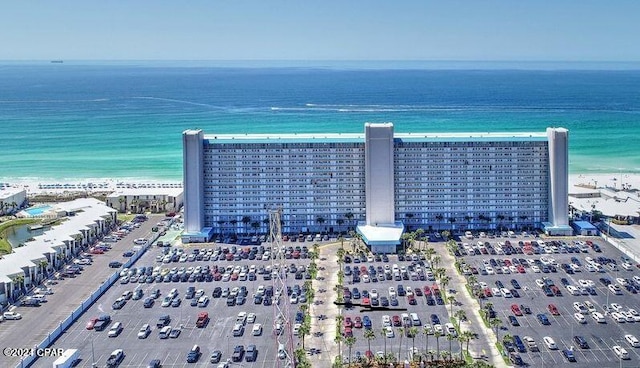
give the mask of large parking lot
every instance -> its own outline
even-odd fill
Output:
[[[390,362],[392,356],[411,360],[410,351],[415,346],[416,351],[425,351],[428,343],[428,350],[437,352],[439,343],[440,352],[450,351],[450,344],[446,337],[446,324],[450,322],[450,306],[439,287],[424,255],[420,256],[406,257],[396,255],[376,256],[360,254],[353,257],[348,256],[344,268],[345,276],[344,289],[346,300],[350,299],[353,305],[371,305],[372,309],[356,306],[344,309],[343,335],[356,337],[356,341],[352,349],[352,361],[369,354],[381,356],[386,352]],[[451,349],[457,356],[460,352],[459,343],[453,339]],[[367,330],[374,331],[375,338],[367,339],[365,335]],[[414,339],[406,336],[413,327],[416,334]],[[434,330],[440,330],[442,336],[436,339]],[[348,359],[347,350],[343,347],[344,362]]]
[[[241,360],[242,366],[271,367],[276,365],[277,354],[274,333],[274,307],[270,302],[278,299],[269,296],[269,289],[275,283],[267,276],[272,270],[268,246],[240,246],[216,244],[200,245],[170,248],[153,247],[135,264],[136,270],[122,276],[53,346],[79,349],[82,360],[81,366],[91,366],[92,361],[103,367],[110,353],[116,349],[123,349],[126,356],[121,366],[145,367],[151,359],[159,359],[163,366],[187,366],[187,354],[194,344],[200,345],[201,354],[195,366],[211,366],[210,357],[215,351],[219,351],[221,363],[231,358],[235,347],[241,345],[246,349],[255,344],[258,353],[254,362],[248,362],[246,353]],[[304,301],[303,285],[309,278],[305,270],[309,263],[302,244],[292,244],[293,253],[299,247],[299,255],[287,261],[287,285],[292,290],[283,296],[289,298],[291,303],[291,320],[293,324],[298,304]],[[159,318],[165,315],[170,316],[169,326],[181,333],[160,339]],[[105,330],[86,329],[90,320],[107,313],[111,320]],[[207,312],[210,320],[202,327],[195,326],[200,312]],[[115,337],[108,337],[109,331],[117,322],[122,323],[122,331]],[[137,335],[144,324],[149,324],[151,331],[146,337],[141,338]],[[203,293],[207,300],[197,297],[187,298],[187,291],[191,286],[197,294]],[[124,295],[124,301],[120,309],[114,309],[114,302]],[[54,359],[40,359],[39,364],[50,364]],[[176,297],[168,297],[174,287],[177,293]],[[247,316],[238,322],[238,315],[243,312]],[[145,267],[145,276],[135,276]],[[159,289],[159,296],[154,299],[151,294]],[[228,294],[235,294],[236,298],[224,297]],[[141,290],[141,296],[136,296],[136,290]],[[239,323],[238,331],[234,332],[234,327]]]
[[[526,365],[537,367],[545,365],[575,367],[640,367],[640,343],[634,345],[631,338],[624,335],[640,336],[640,316],[636,312],[640,305],[637,293],[640,289],[640,270],[636,264],[626,263],[627,259],[621,252],[597,238],[581,239],[547,240],[538,244],[539,240],[531,237],[505,238],[479,238],[462,240],[459,244],[458,251],[464,264],[463,269],[467,276],[473,274],[477,280],[479,289],[487,296],[482,301],[483,306],[492,305],[498,319],[502,321],[504,327],[499,330],[500,340],[506,335],[514,337],[513,345],[507,344],[507,349],[518,352]],[[628,354],[628,360],[621,360],[614,350],[613,346],[621,346]],[[537,346],[539,351],[530,348],[525,337],[531,338]],[[567,355],[574,355],[576,362],[570,362],[562,350],[568,350]],[[551,337],[556,346],[543,342],[544,337]],[[583,339],[581,348],[576,335]],[[618,287],[607,287],[609,283]]]

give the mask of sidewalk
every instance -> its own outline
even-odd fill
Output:
[[[310,307],[311,323],[310,336],[304,340],[306,349],[313,348],[320,349],[321,353],[308,356],[310,361],[314,367],[332,367],[333,359],[339,355],[338,346],[335,342],[336,321],[336,317],[340,312],[338,308],[334,303],[336,296],[334,288],[338,281],[338,274],[339,266],[336,260],[335,251],[340,244],[333,243],[325,245],[319,247],[319,259],[317,260],[318,270],[318,275],[316,280],[312,280],[312,286],[316,293],[314,302]],[[321,315],[327,316],[322,320],[318,318]],[[318,337],[313,334],[318,332],[322,333]]]
[[[485,326],[479,313],[480,307],[478,301],[470,296],[465,287],[466,280],[453,266],[455,262],[455,258],[443,247],[438,249],[438,253],[441,257],[441,264],[446,265],[452,265],[452,268],[446,269],[446,273],[450,278],[450,286],[456,286],[456,300],[461,304],[461,308],[465,311],[467,318],[466,322],[461,323],[460,328],[463,330],[470,330],[478,335],[478,339],[471,339],[469,345],[469,352],[472,357],[480,357],[483,353],[488,358],[487,362],[498,368],[509,367],[504,361],[495,345],[496,337],[493,330]]]

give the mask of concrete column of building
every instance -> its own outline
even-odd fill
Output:
[[[547,128],[548,146],[549,152],[549,178],[550,182],[549,189],[550,200],[549,215],[549,222],[556,226],[569,225],[568,216],[568,129],[563,128]]]
[[[394,148],[393,123],[367,123],[365,126],[365,174],[366,216],[367,224],[375,226],[379,224],[393,224],[395,220],[394,187]]]
[[[204,157],[204,134],[202,130],[187,130],[183,132],[183,167],[184,199],[184,210],[185,232],[200,232],[204,226],[204,204],[202,200],[204,197],[203,163]]]

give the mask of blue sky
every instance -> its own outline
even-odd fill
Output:
[[[332,1],[270,0],[108,1],[37,0],[33,1],[5,1],[0,8],[0,60],[94,59],[99,60],[376,60],[467,60],[640,61],[640,0],[597,1],[591,0],[541,0],[533,1],[501,0]]]

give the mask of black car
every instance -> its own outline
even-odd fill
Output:
[[[511,289],[510,291],[513,297],[516,298],[520,298],[519,292],[515,289]]]
[[[152,297],[149,297],[144,300],[144,305],[143,303],[144,308],[150,308],[154,305],[155,301]]]
[[[576,362],[576,358],[575,355],[572,350],[564,349],[562,352],[565,358],[570,362]]]
[[[574,342],[582,349],[589,349],[589,346],[587,340],[583,337],[579,335],[577,335],[573,337]]]
[[[215,298],[220,298],[222,293],[222,291],[221,287],[218,287],[214,288],[212,295]]]
[[[160,368],[161,366],[161,361],[158,359],[153,359],[148,363],[147,368]]]
[[[109,263],[109,267],[112,268],[118,268],[122,267],[123,263],[121,262],[116,261],[112,261]]]
[[[509,321],[512,326],[520,326],[520,325],[516,317],[511,315],[508,316]]]
[[[157,323],[157,327],[160,328],[167,326],[171,321],[171,319],[169,315],[164,315],[160,317]]]
[[[521,289],[521,287],[517,281],[518,280],[513,279],[510,281],[514,289]]]
[[[523,366],[524,364],[524,363],[521,357],[518,353],[512,352],[514,353],[510,353],[509,358],[510,362],[516,366]]]

